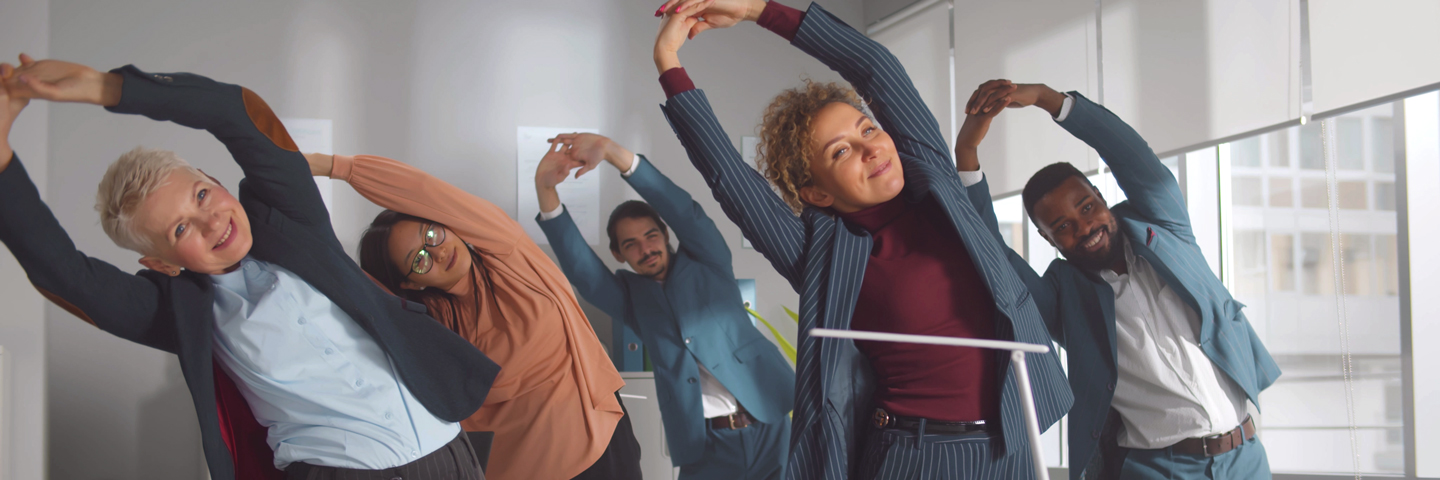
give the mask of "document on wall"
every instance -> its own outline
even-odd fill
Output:
[[[280,120],[301,153],[317,153],[333,155],[333,121],[329,119],[286,118]],[[328,212],[332,209],[333,187],[333,180],[323,177],[314,178]]]
[[[529,236],[538,244],[549,244],[536,219],[540,212],[534,182],[537,167],[550,146],[547,140],[561,133],[598,133],[598,129],[585,129],[518,126],[517,131],[517,174],[518,219]],[[582,235],[590,245],[600,245],[600,174],[596,169],[577,179],[572,175],[556,187],[559,196]]]

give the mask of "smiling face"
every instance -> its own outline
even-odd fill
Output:
[[[807,203],[820,207],[830,207],[842,213],[854,212],[891,200],[899,194],[904,185],[902,166],[891,137],[863,113],[847,103],[829,103],[816,113],[811,122],[811,153],[809,168],[814,184],[800,188],[800,197]]]
[[[253,241],[247,217],[239,202],[225,189],[212,179],[187,169],[177,169],[170,173],[159,188],[148,194],[132,218],[137,233],[148,240],[151,246],[141,263],[154,270],[175,274],[182,268],[204,274],[218,274],[233,270],[248,253]]]
[[[1123,262],[1122,240],[1118,236],[1118,224],[1097,189],[1081,178],[1071,176],[1040,198],[1033,208],[1033,217],[1043,236],[1064,255],[1067,260],[1088,271],[1098,271],[1104,269],[1113,269],[1118,262]]]
[[[662,231],[653,219],[646,217],[621,218],[614,224],[618,250],[611,250],[617,261],[626,262],[637,274],[657,280],[664,280],[668,269],[670,259],[668,234]]]
[[[390,231],[388,245],[388,254],[393,266],[405,277],[400,286],[407,289],[420,290],[429,287],[449,291],[466,279],[471,271],[473,260],[463,240],[440,224],[432,224],[436,238],[444,236],[438,247],[426,246],[425,235],[426,223],[409,220],[403,220],[394,224]],[[429,270],[424,273],[414,273],[413,269],[422,246],[430,257]]]

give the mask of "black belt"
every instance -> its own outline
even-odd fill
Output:
[[[950,435],[992,431],[991,427],[983,420],[968,422],[948,422],[932,420],[919,417],[911,417],[891,415],[882,408],[877,408],[873,416],[873,423],[876,428],[903,430],[912,433],[920,434],[920,427],[923,421],[924,427],[924,434],[939,434]]]

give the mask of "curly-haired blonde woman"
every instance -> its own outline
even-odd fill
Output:
[[[1015,479],[1033,476],[1017,389],[1000,354],[981,350],[821,339],[806,334],[815,327],[997,339],[1047,344],[1051,341],[1042,319],[998,238],[990,197],[969,139],[1009,102],[1013,86],[1001,81],[978,90],[961,140],[959,173],[935,120],[893,54],[814,4],[805,12],[762,0],[672,0],[657,11],[669,15],[656,41],[654,56],[668,100],[662,109],[725,212],[801,295],[800,343],[789,478]],[[763,115],[761,165],[780,196],[744,161],[679,63],[678,50],[687,38],[706,30],[733,26],[743,20],[757,22],[837,71],[854,87],[812,82],[779,94]],[[1056,356],[1052,352],[1028,362],[1041,424],[1047,427],[1067,412],[1073,398]]]

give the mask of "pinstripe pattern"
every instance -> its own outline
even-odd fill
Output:
[[[810,207],[797,218],[760,174],[743,162],[712,112],[703,91],[691,90],[672,97],[661,109],[728,217],[801,295],[796,397],[788,479],[846,479],[859,462],[858,441],[866,431],[875,374],[850,340],[811,338],[807,332],[814,327],[848,329],[872,242],[867,232]],[[792,43],[840,73],[867,101],[877,120],[894,140],[906,173],[903,195],[912,201],[933,195],[945,210],[996,302],[998,338],[1045,344],[1051,340],[1023,282],[1007,260],[1007,254],[970,201],[949,158],[948,148],[934,118],[894,56],[813,3]],[[1028,362],[1042,429],[1068,412],[1072,399],[1056,355],[1050,352]],[[1007,363],[1003,362],[1001,413],[1002,440],[997,448],[1011,458],[1028,454],[1019,396]],[[996,471],[995,476],[970,478],[1009,478]]]
[[[1243,389],[1250,401],[1258,406],[1258,394],[1278,378],[1280,371],[1241,311],[1244,305],[1236,301],[1208,266],[1193,233],[1183,195],[1175,176],[1163,165],[1142,137],[1113,113],[1072,91],[1075,103],[1061,126],[1096,150],[1112,169],[1117,182],[1128,198],[1111,209],[1134,252],[1146,259],[1161,277],[1201,318],[1199,342],[1204,354]],[[1071,384],[1077,396],[1070,420],[1070,465],[1089,465],[1108,416],[1116,379],[1114,293],[1108,284],[1062,260],[1055,260],[1041,279],[1012,253],[1012,262],[1024,278],[1055,339],[1067,349]],[[1071,479],[1080,479],[1080,471],[1072,468]]]
[[[398,467],[380,470],[362,470],[315,466],[302,463],[292,463],[285,471],[287,480],[424,480],[484,480],[484,475],[479,466],[478,460],[467,436],[462,432],[459,436],[441,448],[413,462]]]
[[[985,433],[958,435],[924,435],[922,444],[917,446],[917,436],[913,433],[896,430],[886,430],[882,432],[872,432],[866,442],[864,468],[855,476],[857,480],[963,480],[982,478],[998,478],[1020,480],[1034,478],[1034,473],[1029,450],[1002,457],[996,456],[999,439]]]

